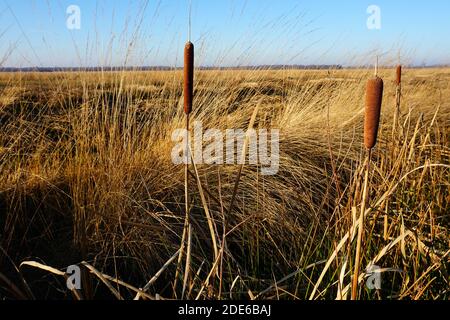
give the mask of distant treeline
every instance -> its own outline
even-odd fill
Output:
[[[98,72],[102,71],[106,72],[123,71],[165,71],[182,70],[182,67],[154,66],[145,66],[141,67],[28,67],[24,68],[8,67],[0,68],[0,72]],[[293,69],[306,70],[317,70],[340,69],[344,68],[340,65],[261,65],[259,66],[247,66],[225,67],[204,66],[196,68],[199,70],[289,70]]]
[[[99,72],[101,71],[106,72],[129,71],[167,71],[182,70],[182,67],[154,66],[144,66],[142,67],[27,67],[23,68],[7,67],[0,68],[0,72],[77,72]],[[260,65],[258,66],[246,66],[224,67],[206,66],[198,67],[197,70],[331,70],[354,69],[363,69],[373,66],[353,66],[351,67],[339,65]],[[409,68],[413,68],[417,69],[424,68],[439,68],[450,67],[447,65],[431,65],[429,66],[406,66]]]

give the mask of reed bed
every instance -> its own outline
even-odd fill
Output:
[[[364,137],[365,86],[370,70],[305,71],[195,71],[195,106],[189,114],[208,128],[280,128],[280,170],[276,176],[260,176],[257,166],[197,165],[189,170],[190,220],[192,227],[189,269],[177,268],[186,216],[184,166],[175,166],[171,160],[171,132],[186,125],[183,104],[183,72],[139,72],[32,74],[0,74],[0,81],[0,249],[0,297],[5,298],[42,298],[77,299],[81,298],[166,299],[183,297],[190,299],[350,299],[359,221],[357,213],[362,204],[365,163],[365,147],[373,147],[364,228],[364,241],[360,251],[359,299],[449,299],[449,166],[450,72],[446,70],[407,70],[402,77],[402,111],[398,122],[402,132],[394,145],[392,137],[396,72],[391,69],[379,69],[379,76],[385,80],[383,105],[378,130],[372,125],[367,127],[371,135]],[[70,264],[81,264],[91,275],[92,293],[69,291],[61,272]],[[364,285],[368,265],[382,266],[382,289],[369,291]],[[239,186],[235,194],[236,174],[240,169]],[[177,280],[185,286],[173,286]],[[379,80],[372,84],[379,89]]]

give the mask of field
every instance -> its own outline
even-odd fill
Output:
[[[374,70],[281,70],[197,71],[192,121],[202,121],[204,129],[248,128],[255,112],[254,129],[280,129],[280,165],[277,175],[262,176],[257,165],[244,164],[240,178],[238,165],[190,165],[189,192],[191,202],[192,246],[188,252],[182,244],[185,219],[185,166],[172,164],[172,131],[184,127],[182,71],[37,73],[0,73],[0,299],[32,298],[73,299],[87,298],[140,299],[291,299],[349,299],[355,256],[364,169],[363,131],[365,87]],[[381,68],[378,73],[384,80],[382,115],[378,142],[372,154],[368,202],[363,234],[359,299],[450,299],[450,234],[450,69],[404,69],[399,122],[394,125],[396,99],[395,72],[394,68]],[[66,267],[76,264],[83,268],[82,290],[69,290],[66,286]],[[381,287],[372,291],[366,286],[366,267],[380,266]]]

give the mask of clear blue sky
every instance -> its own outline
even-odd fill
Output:
[[[381,54],[383,63],[394,63],[399,54],[404,62],[418,65],[427,64],[450,64],[450,0],[341,0],[192,0],[192,38],[198,53],[197,64],[206,65],[295,64],[338,64],[351,65],[368,63],[376,53]],[[187,40],[189,0],[0,0],[0,65],[18,67],[39,66],[156,65],[180,66],[183,44]],[[81,11],[81,30],[69,30],[66,26],[67,15],[66,10],[69,5],[78,5]],[[381,30],[368,30],[366,23],[369,15],[366,11],[369,5],[377,5],[381,11]]]

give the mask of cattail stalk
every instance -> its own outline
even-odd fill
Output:
[[[368,185],[370,165],[371,149],[368,149],[367,152],[366,163],[366,167],[364,179],[363,193],[361,207],[360,217],[358,223],[358,232],[355,262],[353,279],[352,288],[351,299],[356,301],[358,293],[358,280],[361,260],[362,236],[364,226],[364,222],[366,206],[368,191]]]
[[[185,157],[186,155],[185,164],[185,220],[181,242],[180,253],[178,259],[177,269],[174,282],[174,292],[176,292],[176,286],[183,256],[186,239],[187,237],[187,253],[182,292],[182,300],[184,297],[185,291],[190,270],[192,235],[192,227],[190,221],[190,208],[189,185],[190,142],[190,115],[192,111],[193,99],[194,69],[194,45],[189,41],[185,44],[184,55],[184,106],[186,135]]]
[[[184,296],[190,271],[192,236],[192,228],[190,220],[189,174],[190,152],[190,147],[189,143],[190,137],[190,132],[189,125],[190,115],[192,111],[193,97],[194,69],[194,46],[189,40],[185,47],[184,54],[184,110],[186,118],[186,131],[187,135],[186,144],[186,153],[185,176],[185,206],[186,210],[185,225],[186,227],[184,232],[187,233],[187,252],[182,293],[182,300]]]
[[[189,40],[185,47],[184,54],[184,110],[186,118],[186,131],[187,135],[186,144],[186,153],[185,176],[185,206],[186,212],[184,233],[187,233],[187,252],[182,293],[182,300],[184,296],[190,271],[192,236],[192,228],[190,220],[189,174],[190,152],[190,147],[189,143],[190,137],[190,132],[189,125],[190,115],[192,111],[193,97],[194,69],[194,46]]]
[[[369,80],[367,84],[366,91],[365,122],[364,120],[364,143],[366,150],[366,165],[364,179],[363,195],[362,199],[360,216],[359,221],[357,243],[352,288],[351,299],[356,301],[358,294],[358,282],[362,248],[362,240],[366,207],[369,189],[369,178],[371,155],[372,150],[376,144],[379,126],[383,92],[383,80],[377,76],[374,78]]]
[[[398,126],[398,121],[400,113],[401,97],[401,86],[402,70],[402,66],[398,65],[396,69],[396,78],[395,82],[396,86],[396,107],[395,107],[393,123],[392,137],[394,140],[395,136],[396,130]]]

